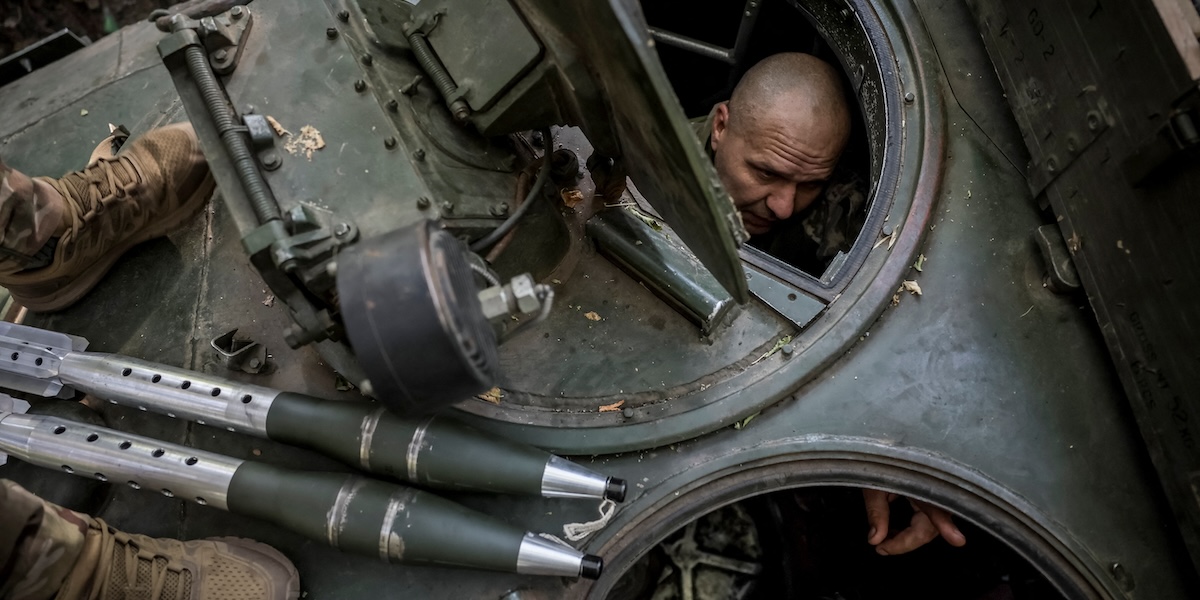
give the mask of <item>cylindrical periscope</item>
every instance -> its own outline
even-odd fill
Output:
[[[0,451],[35,465],[109,481],[123,481],[136,488],[147,489],[262,519],[340,549],[397,563],[464,567],[536,575],[598,578],[602,567],[601,559],[543,539],[429,493],[349,474],[296,472],[167,443],[149,438],[53,417],[0,413]]]

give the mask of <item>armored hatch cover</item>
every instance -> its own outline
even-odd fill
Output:
[[[513,9],[487,1],[426,0],[413,9],[414,21],[440,14],[437,26],[430,31],[429,40],[451,76],[465,88],[464,96],[475,111],[488,111],[496,102],[499,87],[519,87],[518,74],[528,72],[538,59],[530,29],[545,50],[545,61],[555,63],[572,83],[561,90],[568,98],[554,98],[560,114],[571,120],[578,119],[592,144],[605,155],[618,157],[637,188],[668,223],[700,261],[739,302],[748,301],[748,291],[737,249],[748,237],[730,197],[721,186],[715,170],[691,128],[659,60],[639,4],[633,0],[610,0],[606,2],[561,2],[538,0],[516,2]],[[510,70],[497,70],[493,56],[500,54],[510,58]],[[585,66],[591,81],[584,81],[574,67]],[[525,102],[520,110],[534,112],[544,109]],[[487,27],[481,27],[478,15],[488,14]],[[548,99],[536,95],[528,100],[537,103]]]
[[[690,127],[659,60],[640,6],[632,0],[611,0],[605,3],[569,3],[576,14],[576,23],[589,23],[593,26],[579,28],[576,40],[607,93],[613,112],[610,117],[619,138],[629,174],[642,193],[700,260],[735,298],[744,303],[748,298],[747,284],[736,249],[748,238],[732,201],[718,180],[716,171]]]

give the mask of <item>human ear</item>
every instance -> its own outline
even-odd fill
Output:
[[[715,152],[725,133],[728,127],[729,111],[728,106],[728,102],[722,102],[716,105],[714,115],[712,122],[712,129],[709,146]]]

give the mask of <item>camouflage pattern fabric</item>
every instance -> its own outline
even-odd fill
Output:
[[[819,199],[804,211],[775,226],[771,232],[751,239],[751,244],[811,274],[819,276],[838,252],[848,252],[864,223],[866,214],[867,187],[854,171],[838,166]],[[715,108],[705,117],[690,120],[694,131],[711,158],[713,153],[709,145]]]
[[[0,480],[0,600],[45,600],[54,598],[77,562],[83,550],[91,521],[90,517],[56,506],[41,499],[10,480]]]
[[[0,158],[0,275],[47,265],[50,259],[42,252],[67,219],[61,195],[47,183],[39,178],[32,178],[6,165]]]

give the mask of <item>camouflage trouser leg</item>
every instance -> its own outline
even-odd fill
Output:
[[[91,521],[90,517],[48,503],[11,481],[0,479],[0,600],[47,600],[55,596],[83,553]]]
[[[69,218],[66,213],[65,203],[59,193],[43,179],[30,177],[8,166],[0,158],[0,274],[41,266],[49,262],[38,254],[59,231]]]

